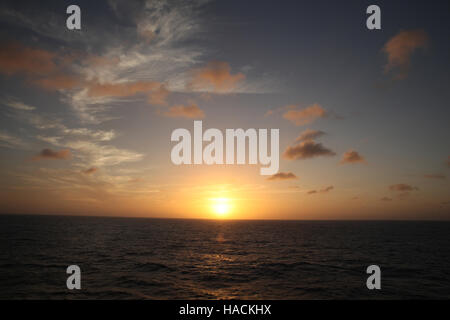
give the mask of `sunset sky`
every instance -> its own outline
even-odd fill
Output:
[[[450,219],[450,108],[450,44],[448,40],[450,2],[444,1],[112,1],[2,1],[0,5],[0,155],[0,213],[72,214],[177,218],[277,219]],[[260,165],[174,165],[170,160],[172,130],[179,128],[193,129],[194,120],[203,120],[203,128],[276,128],[280,130],[280,170],[275,176],[260,176]],[[366,25],[366,7],[377,3],[381,8],[382,30],[367,30]],[[77,3],[81,9],[81,30],[67,30],[66,25],[66,7]]]

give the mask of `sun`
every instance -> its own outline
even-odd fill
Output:
[[[221,217],[225,216],[230,213],[231,209],[231,202],[229,198],[214,198],[209,200],[211,200],[211,208],[214,213],[218,216],[222,216]]]

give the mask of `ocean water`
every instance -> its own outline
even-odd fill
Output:
[[[0,219],[0,299],[446,299],[450,298],[450,222],[355,222],[319,221],[237,221],[181,220],[87,217],[2,215]],[[66,289],[66,268],[74,263],[81,268],[81,291]],[[366,267],[373,264],[381,267],[381,290],[368,290],[366,286]]]

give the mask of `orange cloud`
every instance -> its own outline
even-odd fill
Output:
[[[168,112],[167,112],[163,114],[169,117],[182,117],[191,119],[194,118],[204,118],[204,112],[195,104],[184,106],[186,105],[176,105],[170,108]]]
[[[325,132],[318,130],[312,130],[308,129],[304,131],[297,137],[296,141],[298,142],[299,141],[312,140],[320,137],[326,134]]]
[[[70,89],[81,85],[81,81],[77,77],[69,75],[53,75],[43,78],[41,78],[31,81],[35,84],[47,90],[53,90]]]
[[[161,105],[167,104],[165,100],[169,92],[161,83],[154,81],[147,82],[143,81],[138,82],[124,83],[107,83],[99,84],[101,83],[90,84],[88,87],[88,95],[95,97],[101,96],[110,97],[125,97],[134,95],[140,93],[146,93],[148,96],[148,102]]]
[[[32,160],[36,161],[44,159],[51,159],[66,160],[71,158],[73,156],[72,155],[70,151],[71,150],[65,149],[58,151],[54,151],[50,149],[43,149],[40,153],[33,157]]]
[[[366,163],[366,161],[364,157],[360,155],[357,151],[352,150],[348,150],[350,151],[345,152],[340,162],[342,164],[348,163],[352,164],[357,163]]]
[[[292,109],[283,114],[283,118],[284,118],[292,122],[296,125],[299,126],[311,123],[318,118],[322,118],[327,116],[326,112],[319,104],[315,103],[315,104],[309,106],[303,109],[296,109],[296,106],[287,106]]]
[[[270,181],[281,180],[291,180],[298,179],[298,177],[294,174],[291,172],[280,172],[273,175],[266,179]]]
[[[334,186],[329,186],[322,189],[318,190],[312,190],[307,192],[307,194],[313,194],[322,193],[326,193],[334,189]]]
[[[55,71],[57,67],[54,60],[56,56],[55,54],[45,50],[30,48],[15,42],[10,42],[3,45],[0,54],[0,72],[9,75],[20,73],[38,75],[44,75]]]
[[[94,167],[91,167],[91,168],[84,170],[81,172],[87,175],[93,174],[94,173],[98,171],[98,168]]]
[[[411,63],[411,54],[417,49],[427,47],[429,41],[428,36],[424,30],[410,30],[408,31],[402,31],[390,39],[384,46],[382,50],[387,54],[388,61],[385,67],[385,73],[392,71],[394,69],[398,70],[398,74],[394,77],[397,79],[402,79],[406,77]]]
[[[192,79],[188,86],[192,89],[199,90],[212,90],[218,93],[224,93],[232,91],[236,86],[239,82],[245,79],[245,75],[241,73],[234,74],[234,75],[230,73],[231,68],[227,62],[211,61],[203,68],[197,69],[193,71]]]
[[[286,159],[291,160],[306,159],[321,156],[335,156],[336,153],[323,146],[321,143],[316,143],[311,140],[301,142],[300,144],[294,146],[290,146],[284,151],[283,156]]]
[[[379,200],[383,201],[392,201],[392,198],[386,197],[384,197]]]

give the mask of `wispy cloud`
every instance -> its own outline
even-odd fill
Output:
[[[4,98],[3,104],[9,107],[17,110],[26,111],[31,111],[36,109],[36,107],[23,103],[23,102],[16,99],[15,98],[7,97],[8,98]]]
[[[0,147],[2,147],[14,149],[24,149],[28,147],[28,143],[23,140],[22,138],[14,136],[6,132],[0,131]]]

